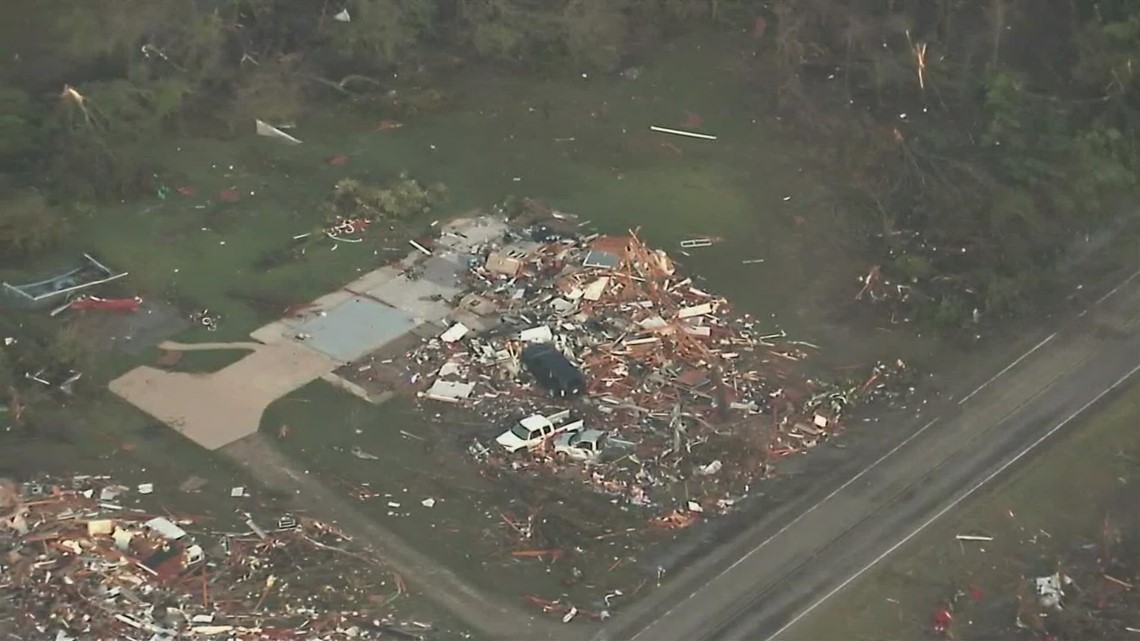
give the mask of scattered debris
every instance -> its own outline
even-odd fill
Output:
[[[1039,604],[1046,609],[1063,610],[1062,601],[1065,595],[1064,588],[1073,582],[1066,574],[1058,572],[1048,576],[1034,578],[1034,585]]]
[[[124,311],[132,313],[137,313],[143,300],[139,297],[135,297],[118,299],[108,299],[92,296],[81,296],[70,303],[69,308],[76,311],[91,310],[101,310]]]
[[[40,384],[53,390],[61,392],[68,395],[72,394],[73,385],[82,378],[83,374],[75,370],[68,368],[44,368],[33,372],[25,373],[27,379]]]
[[[478,460],[505,472],[539,474],[556,472],[576,463],[591,463],[578,477],[616,502],[657,509],[656,527],[687,527],[699,514],[729,511],[769,469],[770,460],[811,449],[841,429],[848,412],[857,403],[875,398],[894,402],[910,392],[906,363],[878,363],[867,375],[830,381],[801,374],[797,366],[819,348],[748,316],[733,315],[728,300],[704,290],[663,251],[648,247],[634,230],[623,236],[582,235],[574,217],[560,213],[525,225],[509,226],[501,238],[479,243],[455,258],[468,269],[459,275],[467,289],[456,296],[447,327],[402,357],[381,364],[418,391],[419,397],[472,409],[503,431],[494,439],[510,456],[477,442],[469,449]],[[700,497],[681,497],[686,479],[701,478]],[[706,238],[687,241],[700,247],[720,239]],[[551,408],[552,399],[568,407]]]
[[[453,343],[463,338],[470,330],[469,328],[462,323],[457,322],[440,335],[440,340],[446,343]]]
[[[270,125],[259,119],[255,119],[255,123],[256,133],[261,136],[270,137],[294,145],[301,144],[302,141],[283,131],[280,128]]]
[[[189,319],[192,324],[200,325],[208,331],[216,331],[221,320],[221,315],[213,314],[207,308],[189,315]]]
[[[437,380],[424,394],[425,397],[434,400],[452,403],[458,403],[470,397],[474,389],[475,385],[472,383]]]
[[[696,239],[691,239],[680,241],[680,247],[684,249],[703,248],[712,246],[714,241],[708,238],[700,238]]]
[[[364,460],[379,460],[379,457],[370,453],[364,451],[355,445],[351,450],[351,454],[357,458]]]
[[[369,227],[372,222],[366,218],[342,218],[338,217],[335,223],[323,229],[325,236],[337,242],[358,243],[363,242],[363,238],[350,238],[350,236],[363,234]],[[298,240],[312,236],[311,232],[293,236],[293,240]]]
[[[276,529],[262,528],[246,515],[247,532],[208,531],[194,518],[149,516],[146,511],[110,504],[102,497],[122,491],[105,477],[76,477],[65,481],[46,479],[5,493],[0,522],[0,593],[11,609],[23,639],[80,639],[95,641],[199,639],[214,638],[253,640],[285,639],[362,640],[397,636],[419,639],[431,626],[397,622],[391,612],[378,612],[405,593],[404,581],[330,525],[311,519],[280,516]],[[378,595],[378,586],[391,586]]]
[[[935,611],[932,617],[932,628],[935,633],[941,635],[947,634],[954,618],[950,609],[945,605],[940,605]]]

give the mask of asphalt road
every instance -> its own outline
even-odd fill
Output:
[[[867,571],[925,529],[936,527],[940,517],[1033,452],[1085,411],[1140,372],[1140,275],[1138,271],[1070,322],[999,371],[972,392],[947,401],[928,416],[937,417],[912,427],[912,433],[868,466],[798,512],[764,519],[724,546],[720,559],[685,570],[660,597],[616,619],[596,637],[596,641],[706,641],[796,639],[794,624],[830,600]]]

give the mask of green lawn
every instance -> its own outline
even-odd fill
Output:
[[[650,242],[675,251],[677,240],[693,237],[723,238],[721,245],[681,257],[748,312],[782,317],[807,329],[819,320],[802,309],[805,293],[859,269],[841,249],[847,237],[839,214],[825,203],[826,177],[776,120],[762,118],[764,93],[752,85],[741,62],[755,42],[718,36],[716,40],[699,37],[682,40],[648,65],[636,81],[616,75],[551,80],[504,76],[470,68],[443,84],[454,95],[450,109],[418,117],[391,131],[374,130],[382,115],[350,110],[313,112],[293,132],[305,142],[293,147],[246,132],[234,140],[170,139],[153,141],[146,151],[161,169],[159,180],[170,188],[190,187],[194,194],[172,193],[98,208],[72,222],[72,239],[51,265],[79,251],[94,252],[112,266],[129,272],[128,288],[222,314],[223,322],[209,340],[238,340],[266,320],[267,309],[312,299],[377,266],[381,247],[407,248],[404,229],[392,237],[379,224],[372,240],[355,245],[318,241],[307,249],[304,259],[265,270],[257,263],[323,222],[317,208],[339,178],[382,180],[405,170],[424,183],[443,182],[452,193],[449,204],[409,224],[419,230],[435,219],[498,203],[510,194],[540,198],[612,232],[639,226]],[[700,129],[718,135],[717,141],[701,141],[649,132],[649,125],[679,127],[689,113],[701,116]],[[238,202],[221,202],[218,194],[228,188],[241,193]],[[332,166],[326,160],[337,153],[349,156],[346,166]],[[762,258],[767,262],[742,265],[741,260]],[[197,329],[184,340],[206,337]]]
[[[476,585],[514,600],[530,593],[552,598],[568,593],[580,604],[594,603],[608,586],[629,592],[644,578],[629,558],[628,539],[615,536],[603,543],[584,542],[584,555],[573,555],[569,541],[563,542],[568,558],[551,569],[543,560],[511,558],[513,549],[543,547],[517,540],[502,519],[503,513],[524,518],[531,509],[545,509],[546,515],[580,515],[582,520],[567,525],[575,534],[605,517],[604,525],[617,531],[629,527],[646,528],[645,519],[609,506],[607,498],[578,487],[559,489],[560,480],[514,481],[510,487],[483,476],[465,450],[476,434],[485,444],[501,428],[472,414],[429,401],[422,409],[410,399],[399,398],[376,407],[322,382],[316,382],[274,403],[266,413],[261,430],[303,468],[351,500],[383,526]],[[562,584],[572,566],[578,567],[590,579],[572,587]],[[287,436],[280,438],[281,425],[288,426]],[[545,545],[560,548],[556,541]]]
[[[766,92],[752,84],[742,63],[756,43],[721,35],[681,40],[647,65],[637,81],[615,75],[554,80],[499,76],[473,67],[445,84],[455,99],[452,109],[407,120],[402,128],[376,132],[375,124],[388,116],[339,110],[308,114],[292,133],[305,142],[292,148],[247,132],[236,140],[180,139],[153,140],[150,149],[165,185],[193,188],[97,208],[75,221],[68,245],[24,272],[0,274],[17,282],[69,262],[76,252],[87,251],[129,274],[122,293],[173,301],[187,312],[206,309],[222,317],[216,333],[196,328],[175,337],[181,341],[239,341],[290,305],[314,299],[379,266],[391,246],[403,254],[409,234],[443,218],[500,202],[509,195],[536,197],[612,233],[638,227],[650,243],[671,252],[700,285],[729,297],[735,307],[823,346],[830,359],[849,364],[862,355],[899,354],[900,336],[879,331],[859,341],[829,339],[821,297],[853,289],[861,258],[849,251],[855,231],[826,195],[827,175],[779,123],[765,116]],[[377,519],[464,573],[513,596],[534,589],[553,597],[566,587],[539,562],[513,560],[495,531],[503,528],[497,510],[512,497],[480,480],[446,426],[404,401],[375,408],[319,382],[271,405],[263,427],[272,433],[285,422],[292,432],[280,445],[296,460],[347,492],[366,483],[382,496],[362,503]],[[26,461],[49,457],[58,470],[109,468],[169,485],[192,473],[209,478],[213,489],[237,482],[235,472],[147,417],[103,393],[58,410],[59,421],[67,426],[67,446],[20,439],[5,442],[2,453],[14,471],[27,470]],[[363,244],[337,244],[317,238],[300,259],[266,268],[263,262],[323,222],[317,208],[340,178],[382,181],[406,170],[424,183],[443,182],[452,192],[449,204],[396,230],[377,224]],[[627,585],[638,573],[621,544],[605,542],[605,551],[581,562],[594,565],[587,593],[597,596],[599,585]],[[680,127],[690,113],[700,115],[700,130],[719,136],[714,142],[650,133],[649,125]],[[187,353],[178,369],[209,372],[233,361],[238,352]],[[104,359],[98,376],[111,375],[137,363],[153,363],[156,350]],[[697,236],[720,240],[714,247],[681,254],[678,241]],[[381,458],[364,461],[347,452],[355,445]],[[232,188],[242,195],[236,202],[220,202],[219,193]],[[399,432],[423,435],[448,444],[435,447]],[[347,154],[346,166],[329,165],[328,157]],[[132,454],[112,453],[123,441],[132,443]],[[443,499],[428,509],[420,503],[427,498]]]

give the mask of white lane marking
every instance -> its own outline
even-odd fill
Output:
[[[1115,294],[1116,294],[1119,289],[1140,275],[1140,270],[1138,270],[1107,293],[1097,300],[1094,304],[1100,304]]]
[[[1048,337],[1028,351],[963,398],[958,401],[958,406],[962,405],[986,387],[991,384],[1015,366],[1049,342],[1058,335],[1056,331]],[[1140,269],[1125,279],[1095,302],[1094,305],[1099,305],[1115,294],[1122,288],[1140,275]],[[1077,317],[1082,318],[1088,314],[1089,309],[1085,309]]]
[[[772,641],[784,632],[894,552],[977,491],[1022,458],[1031,451],[1039,446],[1054,434],[1105,396],[1124,383],[1140,370],[1139,364],[1130,371],[1099,393],[1095,397],[1033,442],[1008,461],[971,487],[957,498],[888,549],[800,613],[773,634],[768,637],[766,641]]]
[[[850,486],[923,433],[939,421],[941,417],[936,417],[894,447],[875,461],[818,502],[796,517],[716,576],[704,585],[711,584],[730,572],[785,532],[845,489]],[[660,621],[668,617],[679,607],[702,591],[704,584],[676,606],[672,607],[654,622]],[[640,640],[649,629],[646,628],[633,637],[633,641]]]
[[[959,400],[958,405],[962,405],[986,387],[991,384],[1007,372],[1054,339],[1057,335],[1057,331],[1046,338],[1030,349],[1000,371],[966,396]]]

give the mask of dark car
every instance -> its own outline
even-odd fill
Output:
[[[577,396],[585,391],[586,383],[583,373],[550,343],[529,345],[523,351],[521,357],[522,363],[538,382],[554,396],[565,397]]]

